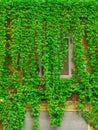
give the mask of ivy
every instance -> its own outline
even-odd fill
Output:
[[[24,121],[26,113],[26,106],[30,105],[32,110],[31,113],[34,118],[34,130],[39,130],[39,124],[38,120],[40,112],[40,102],[44,100],[48,103],[48,109],[50,117],[50,122],[52,127],[60,126],[61,120],[62,122],[66,106],[65,103],[68,99],[70,97],[75,93],[79,94],[78,104],[78,108],[81,112],[86,121],[90,124],[97,130],[98,130],[98,92],[98,28],[98,2],[94,0],[85,1],[87,0],[78,1],[74,0],[69,1],[65,0],[54,0],[56,1],[48,0],[8,0],[1,0],[0,3],[0,120],[2,120],[3,130],[24,130]],[[74,64],[72,77],[69,79],[65,78],[60,78],[62,67],[63,69],[63,61],[67,61],[68,45],[68,36],[71,35],[73,40],[73,64]],[[84,111],[84,109],[87,104],[91,106],[91,110],[88,112]],[[85,38],[86,46],[83,42],[83,38]],[[42,73],[40,76],[40,66],[42,69]]]

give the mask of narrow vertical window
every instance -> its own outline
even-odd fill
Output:
[[[41,77],[43,76],[43,67],[41,63],[41,58],[39,56],[37,60],[38,70],[38,76]]]
[[[68,47],[67,58],[66,59],[68,60],[64,61],[63,62],[63,69],[61,71],[61,76],[59,77],[64,78],[68,78],[72,77],[72,69],[73,65],[72,60],[73,46],[72,39],[72,37],[69,33],[68,38]]]

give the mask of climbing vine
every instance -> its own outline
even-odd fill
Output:
[[[1,0],[0,3],[0,119],[2,122],[3,130],[24,130],[24,121],[26,113],[26,106],[30,105],[31,109],[31,113],[34,118],[34,130],[39,130],[39,124],[38,120],[40,112],[40,104],[43,100],[47,102],[50,119],[51,126],[53,127],[60,126],[61,120],[62,122],[66,106],[65,103],[68,99],[70,97],[75,93],[79,95],[78,102],[78,108],[82,115],[87,121],[90,124],[97,130],[98,130],[98,77],[98,10],[98,4],[97,0],[83,0],[79,1],[73,0],[68,1],[66,0],[37,0],[39,1],[33,0]],[[62,67],[63,69],[63,61],[67,61],[68,47],[68,36],[71,35],[73,43],[73,64],[72,77],[68,78],[60,78]],[[83,111],[86,105],[92,106],[89,112]],[[84,44],[83,39],[86,39]]]

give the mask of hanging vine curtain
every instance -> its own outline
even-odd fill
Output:
[[[14,0],[7,1],[5,0],[1,0],[0,3],[0,120],[2,120],[3,130],[22,130],[24,126],[24,121],[25,117],[26,107],[29,103],[33,111],[31,112],[34,117],[34,130],[39,130],[38,120],[40,109],[40,102],[44,100],[48,103],[49,109],[49,113],[52,127],[60,126],[64,112],[65,108],[65,101],[74,93],[78,93],[79,97],[79,109],[82,111],[86,104],[92,105],[90,113],[83,111],[83,115],[88,122],[93,125],[96,130],[98,129],[98,106],[98,98],[97,100],[98,92],[98,28],[98,3],[96,0],[82,1],[74,1],[76,0],[68,1],[58,0],[54,1],[50,0],[43,1],[27,0],[29,1],[19,0],[18,1]],[[72,60],[74,65],[72,75],[72,77],[68,79],[66,78],[60,78],[62,67],[63,69],[63,61],[67,62],[68,46],[68,34],[72,35],[73,43],[73,58]],[[86,48],[83,42],[84,36],[86,41]],[[40,72],[42,73],[40,76]]]

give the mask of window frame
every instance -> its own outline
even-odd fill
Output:
[[[69,33],[68,38],[68,75],[60,75],[60,78],[71,78],[72,76],[73,62],[72,63],[73,53],[73,40],[71,35]]]

